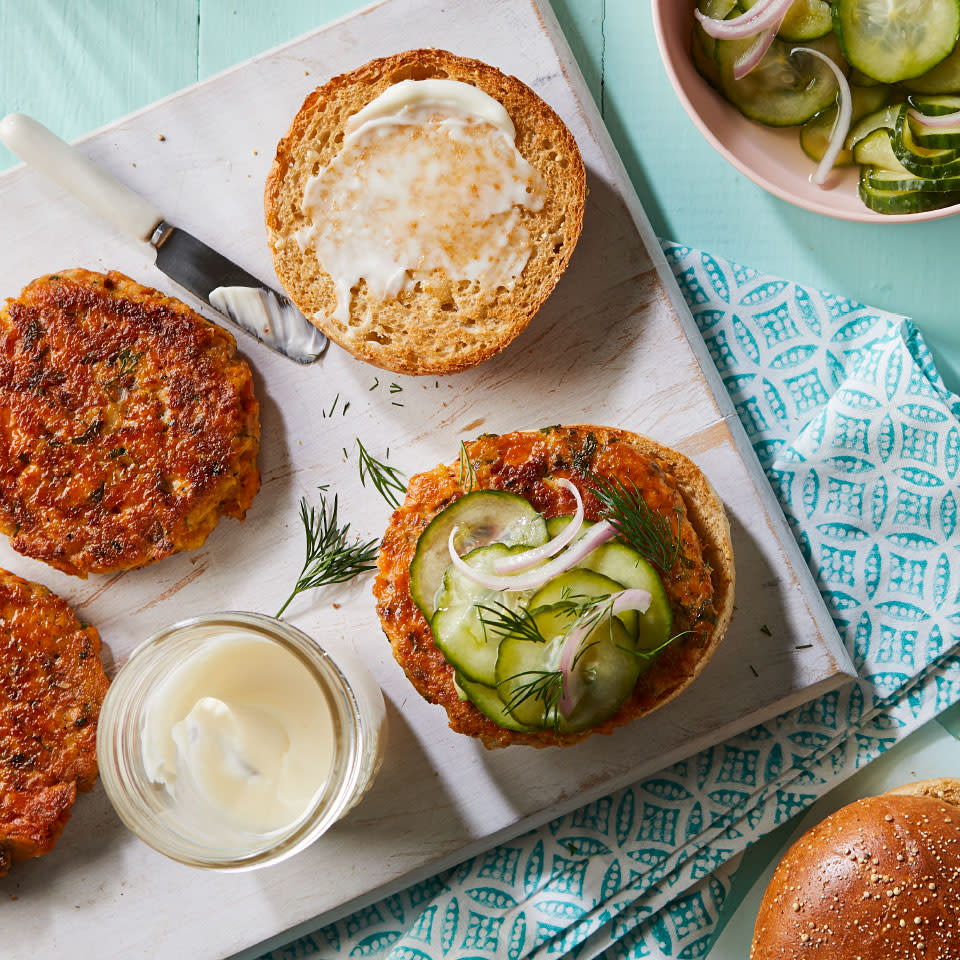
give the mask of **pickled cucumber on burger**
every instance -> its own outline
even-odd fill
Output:
[[[698,675],[724,634],[733,606],[734,569],[728,522],[721,503],[706,477],[687,457],[643,436],[612,428],[578,425],[483,436],[462,445],[458,460],[412,477],[404,503],[394,512],[382,543],[374,589],[379,616],[396,658],[422,697],[445,708],[452,730],[481,739],[487,747],[571,745],[594,733],[607,733],[673,699]]]

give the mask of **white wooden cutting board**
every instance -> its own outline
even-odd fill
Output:
[[[244,525],[224,520],[203,548],[140,571],[79,581],[24,559],[0,544],[0,565],[49,585],[102,630],[108,666],[121,664],[135,645],[156,629],[183,616],[218,609],[277,610],[303,562],[297,500],[328,482],[359,536],[379,536],[389,516],[386,504],[359,484],[355,439],[409,474],[455,458],[461,438],[545,424],[587,422],[619,426],[658,438],[693,457],[713,481],[731,514],[740,598],[734,623],[715,657],[691,689],[661,711],[609,736],[565,750],[516,749],[491,753],[447,729],[442,711],[420,700],[393,661],[377,622],[368,579],[298,600],[289,617],[330,649],[353,647],[371,667],[389,702],[389,749],[379,780],[361,806],[310,849],[278,867],[225,876],[177,866],[138,842],[117,820],[100,788],[82,797],[53,855],[18,866],[0,884],[1,956],[220,958],[323,914],[327,918],[587,802],[841,683],[849,665],[817,592],[715,373],[693,324],[556,22],[542,0],[388,0],[116,123],[82,142],[83,151],[156,203],[171,221],[195,233],[256,274],[273,278],[262,222],[262,186],[275,146],[306,94],[316,85],[371,58],[418,46],[439,46],[490,62],[526,81],[557,110],[576,136],[588,169],[590,191],[583,235],[565,278],[530,327],[504,353],[471,372],[437,380],[393,376],[353,360],[334,346],[319,364],[303,369],[241,337],[241,348],[254,368],[263,424],[263,487]],[[178,293],[153,266],[152,249],[131,242],[31,172],[20,167],[0,177],[0,209],[6,238],[0,264],[0,294],[13,296],[34,276],[72,266],[121,270],[142,282]]]

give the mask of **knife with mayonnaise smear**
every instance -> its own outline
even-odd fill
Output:
[[[152,245],[156,251],[156,266],[173,280],[265,345],[298,363],[312,363],[322,355],[328,339],[286,298],[190,234],[168,223],[161,212],[148,201],[97,166],[93,161],[25,114],[11,113],[0,122],[0,141],[30,166],[46,176],[125,232]]]

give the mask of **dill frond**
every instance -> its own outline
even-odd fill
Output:
[[[468,492],[472,492],[477,483],[476,471],[468,455],[464,442],[461,441],[459,459],[459,480],[460,486]]]
[[[650,508],[635,483],[631,480],[628,486],[616,478],[610,479],[591,474],[594,485],[591,490],[603,506],[603,515],[613,526],[622,540],[666,575],[670,572],[680,555],[679,518],[676,524],[668,517]]]
[[[400,503],[399,495],[406,494],[406,485],[401,471],[394,467],[375,459],[366,449],[357,437],[357,444],[359,452],[359,468],[361,484],[365,488],[367,479],[388,504],[396,509]]]
[[[338,518],[338,497],[334,496],[330,509],[321,490],[319,509],[309,505],[305,497],[300,500],[300,518],[304,528],[306,547],[304,564],[292,592],[276,614],[280,618],[292,600],[301,593],[321,586],[349,581],[360,574],[374,568],[378,549],[378,541],[348,540],[350,523],[340,524]]]

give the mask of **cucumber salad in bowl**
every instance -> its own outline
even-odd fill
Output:
[[[869,209],[880,214],[914,214],[960,204],[960,0],[697,0],[690,50],[698,72],[749,120],[771,127],[798,127],[799,147],[811,158],[811,181],[825,187],[833,167],[859,165],[859,196]]]

